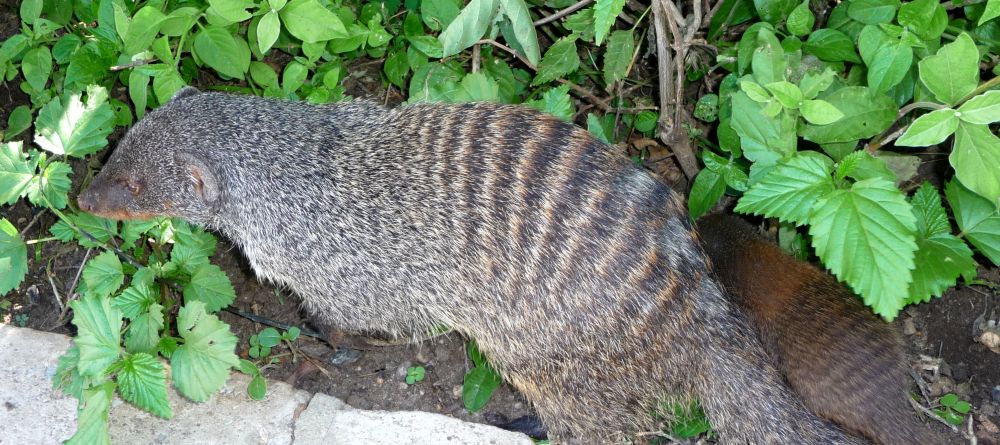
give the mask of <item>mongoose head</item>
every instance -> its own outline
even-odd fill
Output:
[[[183,88],[169,102],[134,125],[119,143],[115,151],[88,188],[79,195],[77,201],[80,209],[106,218],[140,220],[159,216],[180,217],[198,224],[210,224],[214,213],[214,208],[220,196],[220,185],[213,173],[198,153],[183,149],[193,145],[183,129],[182,114],[170,109],[187,97],[199,94],[195,88]]]

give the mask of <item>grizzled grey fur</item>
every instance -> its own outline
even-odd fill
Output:
[[[323,106],[186,90],[131,128],[89,190],[80,196],[81,208],[113,218],[177,216],[222,232],[241,247],[259,276],[295,290],[311,313],[344,330],[407,336],[444,324],[476,340],[498,371],[530,401],[557,440],[604,444],[654,426],[649,411],[662,398],[697,396],[724,444],[861,444],[810,413],[780,379],[750,327],[708,274],[709,266],[695,240],[681,199],[659,180],[574,125],[525,108],[495,104],[419,105],[389,110],[364,100]]]

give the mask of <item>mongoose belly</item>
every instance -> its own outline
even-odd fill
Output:
[[[131,128],[87,193],[80,196],[81,208],[112,217],[175,215],[218,230],[239,244],[260,276],[293,288],[312,313],[343,329],[403,335],[444,323],[475,339],[501,374],[527,397],[558,441],[609,442],[653,426],[648,410],[664,397],[698,397],[724,444],[862,443],[811,414],[783,383],[750,326],[709,275],[707,262],[696,243],[680,200],[667,186],[576,126],[524,108],[492,104],[424,105],[388,110],[364,101],[322,106],[185,90]]]

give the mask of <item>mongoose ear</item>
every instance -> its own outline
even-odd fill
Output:
[[[189,86],[185,86],[174,94],[170,100],[170,102],[176,101],[180,99],[198,94],[200,94],[200,90],[194,87]]]
[[[179,153],[176,158],[180,164],[186,171],[188,180],[192,181],[194,190],[200,199],[209,205],[213,203],[220,197],[220,189],[218,181],[209,166],[200,159],[195,156],[184,153]]]

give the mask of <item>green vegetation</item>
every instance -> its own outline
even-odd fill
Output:
[[[953,425],[963,425],[966,416],[971,410],[971,404],[962,400],[955,394],[950,393],[943,396],[939,399],[940,407],[933,410],[940,417]]]
[[[212,235],[178,220],[114,222],[78,212],[69,192],[89,182],[111,135],[166,101],[184,85],[320,103],[339,101],[364,79],[380,85],[377,94],[415,101],[494,101],[526,104],[584,126],[599,139],[612,143],[629,142],[636,163],[676,162],[691,182],[689,209],[696,218],[727,194],[739,199],[735,210],[779,220],[782,244],[804,258],[813,253],[882,317],[893,319],[904,306],[939,296],[959,280],[975,278],[977,261],[1000,262],[1000,142],[990,126],[1000,120],[1000,95],[994,90],[1000,49],[1000,0],[974,1],[965,6],[931,0],[844,0],[820,17],[821,5],[787,0],[716,0],[710,9],[664,0],[626,6],[625,0],[383,0],[25,0],[19,5],[20,31],[0,43],[0,78],[29,98],[10,112],[0,142],[0,205],[32,205],[59,217],[45,238],[25,240],[26,229],[0,217],[0,298],[22,285],[28,270],[28,250],[49,242],[75,243],[93,250],[70,305],[79,335],[61,362],[55,384],[80,400],[79,430],[70,443],[107,444],[107,415],[113,393],[159,416],[170,417],[164,360],[170,360],[171,382],[185,397],[202,401],[219,388],[232,367],[254,376],[249,393],[258,399],[267,391],[258,365],[234,355],[236,339],[215,314],[233,301],[234,291],[223,271],[209,261],[217,243]],[[471,344],[472,368],[464,380],[463,400],[470,411],[480,410],[501,380]],[[939,186],[916,179],[918,165],[946,158],[954,177]],[[264,330],[251,342],[251,358],[267,363],[271,347],[293,335]]]

